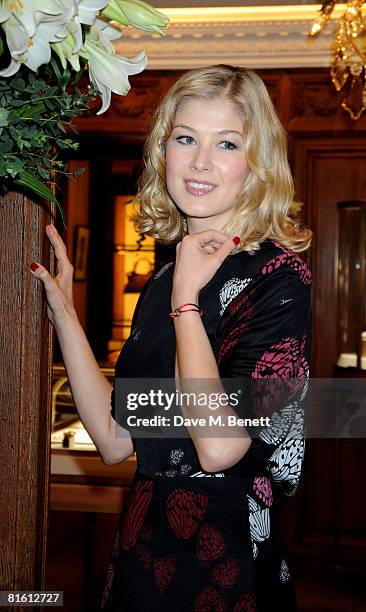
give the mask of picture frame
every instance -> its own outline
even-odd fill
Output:
[[[89,248],[90,230],[89,226],[85,225],[77,225],[75,229],[75,238],[74,261],[74,281],[85,281],[87,278],[88,258]]]

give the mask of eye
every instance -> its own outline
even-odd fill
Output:
[[[230,141],[223,141],[219,143],[220,146],[223,145],[225,146],[220,147],[228,150],[233,150],[238,148],[236,144]]]
[[[194,138],[191,136],[187,136],[181,135],[176,138],[176,141],[180,143],[185,145],[187,144],[191,144],[194,142]]]

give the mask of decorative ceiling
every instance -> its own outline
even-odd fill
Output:
[[[148,69],[185,69],[217,63],[225,63],[254,68],[319,67],[329,67],[331,60],[330,51],[335,29],[335,22],[330,22],[321,37],[312,40],[308,36],[311,24],[321,7],[321,3],[316,4],[307,0],[298,1],[284,0],[280,3],[266,0],[241,2],[237,1],[209,0],[205,2],[186,0],[171,1],[167,0],[150,1],[170,17],[170,21],[164,37],[130,29],[124,29],[124,35],[115,45],[117,52],[130,58],[144,48],[149,60]],[[344,4],[338,4],[334,12],[334,19],[344,10]]]

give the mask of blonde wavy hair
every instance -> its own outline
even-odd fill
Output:
[[[177,207],[166,189],[165,144],[171,133],[176,113],[183,103],[192,100],[228,99],[235,106],[243,120],[245,140],[245,155],[250,171],[241,191],[237,196],[233,216],[221,231],[230,236],[239,235],[242,240],[237,250],[253,251],[259,248],[260,243],[269,238],[277,240],[287,247],[298,252],[306,250],[310,246],[312,231],[301,226],[299,219],[290,211],[295,191],[287,157],[287,134],[280,122],[263,81],[251,70],[221,64],[192,70],[186,73],[175,82],[163,99],[153,116],[152,125],[144,147],[144,160],[145,168],[139,180],[136,199],[139,207],[133,218],[137,230],[142,234],[147,234],[164,244],[179,242],[187,233],[187,222],[185,216]]]

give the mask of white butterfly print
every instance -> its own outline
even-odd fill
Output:
[[[305,443],[305,439],[288,439],[274,452],[270,459],[272,477],[275,482],[287,481],[292,485],[296,486],[300,478],[303,459],[304,457]]]
[[[221,289],[219,294],[221,306],[220,315],[221,317],[222,315],[229,304],[252,280],[251,278],[240,279],[235,277],[229,280],[225,283]]]
[[[262,542],[269,537],[270,533],[270,513],[268,507],[263,509],[260,506],[252,497],[247,494],[248,503],[249,511],[249,516],[250,532],[252,540],[256,542]]]

